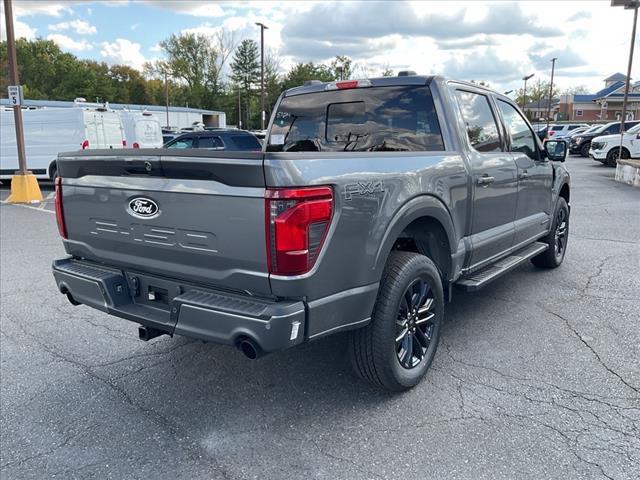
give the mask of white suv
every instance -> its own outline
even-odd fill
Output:
[[[573,130],[577,129],[581,127],[588,127],[588,124],[559,124],[550,126],[547,135],[547,139],[565,138],[572,134]]]
[[[615,134],[596,137],[592,140],[589,152],[589,156],[594,159],[611,166],[616,166],[619,155],[620,139],[620,134]],[[637,124],[624,133],[622,149],[622,158],[636,158],[640,157],[640,124]]]

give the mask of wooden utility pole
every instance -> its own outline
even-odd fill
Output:
[[[4,0],[4,9],[7,39],[7,51],[10,88],[14,86],[13,107],[19,170],[12,177],[11,193],[8,199],[9,202],[18,203],[28,203],[42,201],[42,197],[37,180],[33,174],[27,168],[21,105],[22,101],[19,81],[14,30],[12,7],[12,0]]]

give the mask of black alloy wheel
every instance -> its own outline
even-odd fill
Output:
[[[429,284],[422,278],[418,278],[408,287],[401,299],[396,322],[396,354],[401,366],[408,369],[416,368],[427,355],[433,335],[435,314],[435,300]]]

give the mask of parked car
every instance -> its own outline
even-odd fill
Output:
[[[590,157],[612,167],[616,167],[620,151],[620,134],[607,135],[595,137],[591,142],[589,153]],[[622,153],[622,158],[640,157],[640,124],[635,125],[623,134]]]
[[[546,139],[547,133],[547,128],[546,124],[533,124],[532,127],[534,131],[540,140],[543,141]]]
[[[584,127],[579,127],[575,129],[564,132],[557,132],[553,137],[553,139],[558,140],[562,140],[569,143],[571,137],[579,134],[585,132],[591,128],[590,126],[582,126]]]
[[[171,149],[189,149],[191,148],[225,150],[230,151],[262,151],[262,146],[259,140],[252,134],[246,131],[234,129],[221,129],[190,132],[180,135],[166,143],[163,147]]]
[[[122,110],[117,113],[119,113],[124,129],[126,141],[126,145],[131,148],[158,148],[163,146],[163,133],[159,122],[149,113],[136,111]]]
[[[163,334],[188,336],[238,347],[249,359],[339,332],[350,331],[349,350],[356,373],[373,385],[398,392],[415,386],[431,366],[442,331],[445,303],[453,299],[452,287],[474,291],[529,260],[543,269],[559,267],[566,252],[569,230],[570,177],[563,165],[567,144],[553,140],[542,146],[522,112],[510,98],[475,84],[424,76],[406,76],[312,84],[287,90],[277,101],[264,152],[228,152],[213,150],[125,152],[69,153],[59,158],[61,178],[56,184],[56,218],[68,257],[54,261],[53,272],[58,289],[74,304],[83,304],[140,324],[139,335],[144,341]],[[135,177],[128,173],[139,164]]]
[[[572,131],[582,127],[588,127],[587,124],[582,123],[580,124],[563,124],[551,125],[547,133],[547,138],[551,139],[555,139],[557,137],[564,137],[568,135]]]
[[[22,110],[25,146],[29,169],[39,179],[55,178],[57,173],[56,161],[57,153],[82,149],[120,149],[125,147],[125,137],[122,123],[117,112],[105,107],[86,107],[78,105],[71,108],[52,108],[26,109]],[[9,179],[18,168],[18,159],[13,110],[4,108],[0,113],[0,179]]]
[[[616,134],[620,134],[620,122],[618,121],[601,125],[594,129],[577,136],[571,137],[569,147],[571,153],[578,153],[585,158],[589,156],[590,145],[593,138],[600,136]],[[625,121],[625,131],[640,123],[640,121]]]

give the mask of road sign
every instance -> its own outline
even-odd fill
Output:
[[[8,95],[11,106],[20,106],[22,103],[22,86],[8,86]]]

